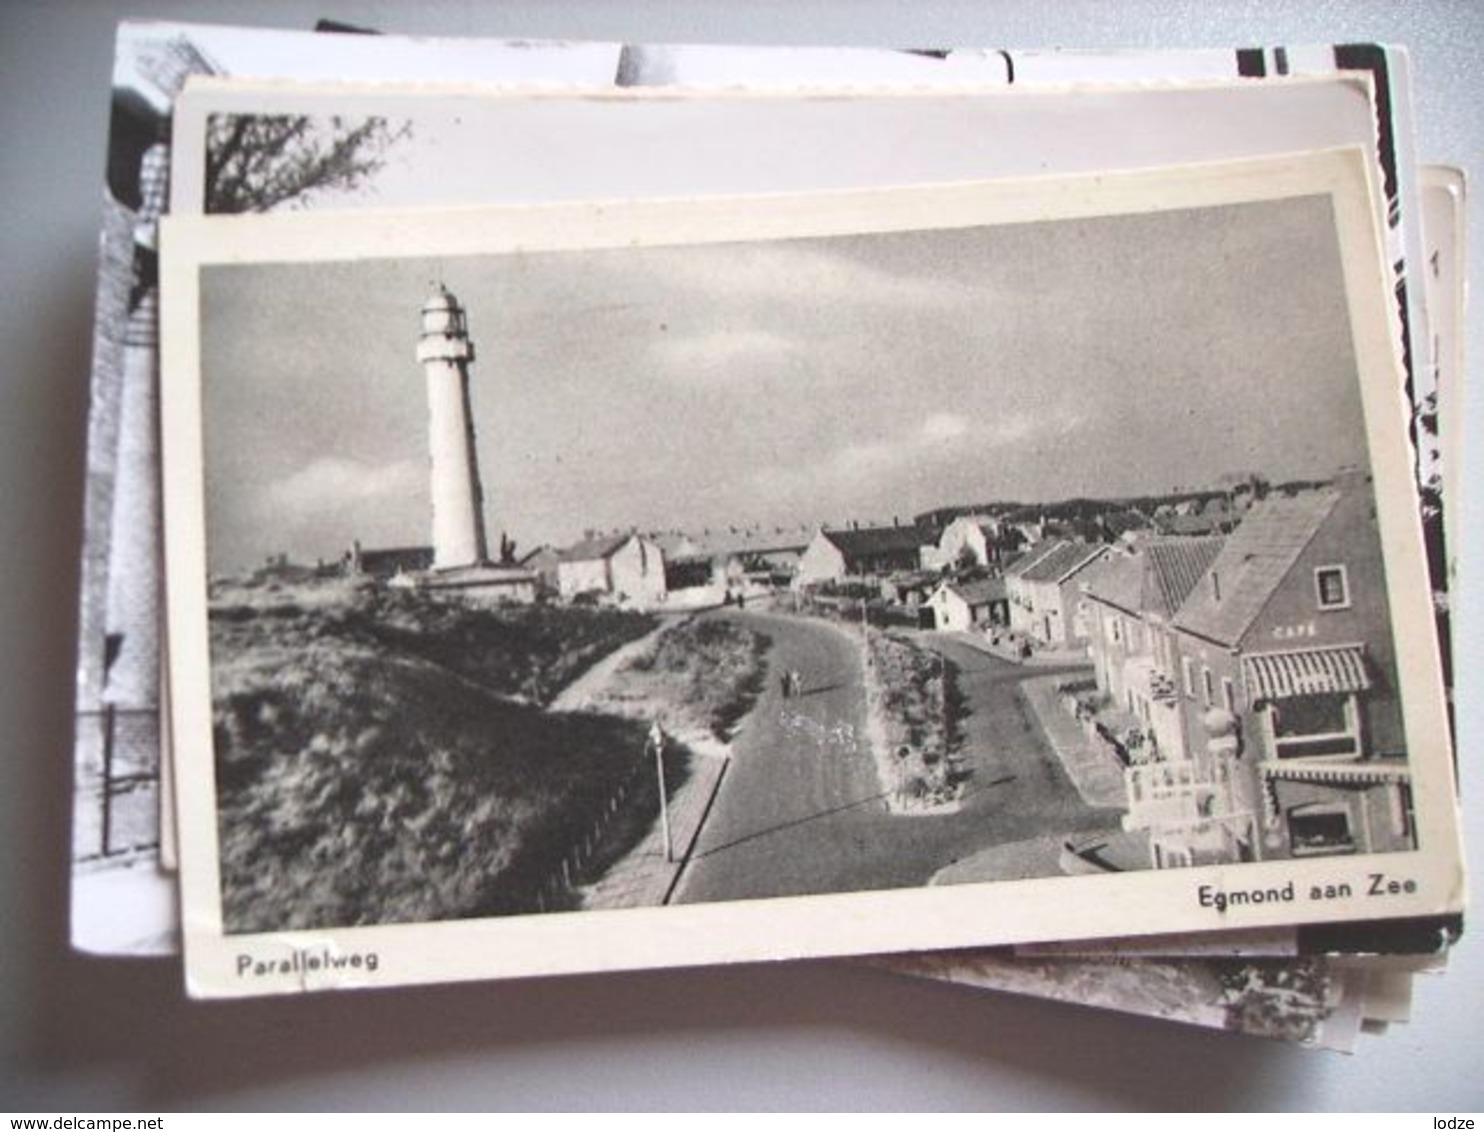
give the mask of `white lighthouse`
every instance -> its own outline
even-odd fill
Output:
[[[454,297],[440,283],[421,308],[421,332],[416,352],[425,374],[428,396],[431,476],[433,569],[442,570],[473,566],[488,562],[489,558],[469,389],[468,367],[474,360],[474,347],[468,336],[465,313]]]

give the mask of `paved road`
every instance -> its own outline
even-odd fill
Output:
[[[769,680],[742,733],[734,739],[732,764],[676,895],[677,902],[696,902],[877,887],[872,868],[861,868],[860,856],[870,855],[869,832],[886,815],[869,753],[861,747],[864,711],[860,641],[835,627],[805,618],[735,613],[729,615],[770,636]],[[780,685],[782,672],[793,669],[802,675],[802,695],[784,699]]]
[[[1117,826],[1117,813],[1089,808],[1081,802],[1016,688],[1021,679],[1048,674],[1046,669],[1025,669],[949,641],[940,646],[963,669],[961,684],[969,705],[964,752],[972,776],[959,812],[904,816],[887,813],[869,752],[861,744],[864,708],[859,640],[852,633],[807,618],[736,612],[725,614],[771,635],[770,682],[733,746],[733,762],[674,899],[681,903],[924,885],[937,870],[982,848],[1035,836]],[[804,695],[784,700],[778,675],[790,667],[803,675]]]
[[[1090,806],[1084,803],[1040,726],[1020,687],[1024,681],[1066,673],[1088,674],[1087,666],[1049,667],[1022,667],[951,639],[934,639],[933,645],[959,667],[959,688],[967,701],[964,750],[972,774],[966,786],[964,812],[978,816],[993,832],[979,848],[1046,835],[1119,827],[1120,810]]]

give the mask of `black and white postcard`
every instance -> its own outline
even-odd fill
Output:
[[[1378,90],[1379,156],[1386,174],[1394,237],[1411,227],[1410,107],[1405,52],[1379,47],[1288,47],[1277,52],[1009,52],[975,49],[942,53],[615,45],[567,45],[341,36],[171,24],[124,24],[117,47],[92,396],[80,631],[74,827],[73,943],[86,951],[168,951],[178,947],[173,878],[155,867],[174,860],[166,735],[154,718],[168,691],[156,677],[160,577],[156,442],[153,429],[155,384],[154,218],[164,202],[166,153],[190,148],[195,134],[178,123],[172,140],[162,124],[188,75],[293,76],[299,79],[482,79],[505,83],[772,88],[844,83],[836,93],[1004,85],[1023,91],[1071,82],[1236,83],[1244,87],[1290,84],[1289,74],[1371,73]],[[676,134],[659,146],[627,116],[618,125],[641,136],[641,144],[617,144],[614,123],[596,123],[598,144],[566,123],[522,156],[517,135],[480,136],[473,147],[444,147],[444,154],[490,153],[490,170],[462,203],[489,203],[534,153],[585,151],[607,171],[655,165],[696,143]],[[1075,131],[1077,152],[1111,154],[1110,165],[1236,156],[1204,149],[1160,157],[1156,151],[1199,119],[1201,145],[1249,136],[1208,106],[1171,121],[1119,115]],[[840,145],[859,136],[880,147],[903,182],[920,180],[904,161],[910,150],[997,154],[1009,140],[999,132],[984,146],[972,121],[953,131],[925,128],[914,117],[831,137],[824,165],[846,170]],[[423,193],[447,193],[441,169],[418,131],[397,137],[385,170],[361,179],[371,199],[389,199],[381,172],[412,172]],[[727,135],[726,166],[779,172],[778,130],[750,137],[717,127],[701,137]],[[1293,132],[1311,117],[1294,101],[1257,126],[1267,150],[1340,143]],[[278,206],[345,207],[356,198],[327,186]],[[294,115],[295,86],[283,84],[275,97],[253,95],[247,105],[265,114],[273,104]],[[181,207],[179,188],[204,172],[175,162],[171,211]],[[1411,326],[1426,325],[1414,286],[1407,291]],[[1007,171],[970,162],[960,177],[981,178]],[[1425,403],[1427,366],[1416,366],[1414,402]],[[1066,138],[1071,121],[1029,139]],[[718,163],[709,144],[696,163]],[[758,189],[788,188],[788,176]],[[755,191],[745,180],[723,191]],[[614,191],[600,183],[588,197]],[[1407,261],[1421,262],[1408,241]]]
[[[188,970],[194,994],[219,995],[1406,916],[1458,910],[1462,889],[1451,766],[1380,226],[1366,154],[1358,149],[1137,173],[860,192],[451,211],[170,219],[164,242],[163,401],[172,696]]]
[[[154,217],[163,202],[166,155],[170,154],[170,211],[491,204],[506,201],[817,190],[1174,164],[1374,141],[1385,179],[1392,260],[1415,263],[1412,219],[1407,66],[1396,49],[1323,47],[1269,53],[1224,51],[1103,53],[956,51],[947,56],[871,51],[513,44],[332,36],[163,24],[125,24],[119,35],[93,398],[80,643],[73,916],[74,945],[92,951],[175,949],[177,928],[173,870],[168,734],[163,685],[157,678],[159,586],[158,448],[151,422],[156,395]],[[313,156],[326,135],[336,142],[271,193],[243,195],[238,169],[222,153],[271,146],[278,168]],[[538,81],[547,93],[445,88],[343,85],[352,78],[435,78]],[[244,75],[336,78],[335,88],[243,79]],[[698,98],[717,87],[773,90],[771,97]],[[1425,326],[1419,287],[1407,288],[1408,326]],[[1426,365],[1411,376],[1414,404],[1426,404]],[[167,143],[159,119],[174,103],[176,120]],[[587,83],[582,96],[560,97],[559,83]],[[670,89],[651,100],[634,96],[658,82]],[[998,85],[1013,87],[1001,106],[988,105]],[[610,100],[598,93],[610,81],[628,90]],[[278,175],[271,162],[254,166],[256,177]],[[202,74],[234,77],[195,88]],[[1078,89],[1037,93],[1075,80]],[[1139,88],[1106,86],[1138,77]]]

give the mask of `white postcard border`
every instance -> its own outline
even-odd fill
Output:
[[[361,984],[378,985],[965,947],[1024,941],[1439,914],[1460,909],[1464,890],[1448,741],[1405,425],[1405,408],[1370,160],[1358,149],[1129,174],[730,201],[688,200],[387,213],[167,218],[164,233],[163,417],[171,676],[180,809],[181,871],[188,980],[193,995],[233,996]],[[222,928],[207,635],[198,275],[204,264],[483,254],[505,251],[751,240],[1023,222],[1275,199],[1330,193],[1339,231],[1387,569],[1421,850],[1410,853],[1256,863],[1236,866],[597,912],[558,913],[442,923],[224,936]],[[1301,898],[1217,910],[1201,902],[1200,891],[1278,889],[1292,880]],[[1302,899],[1307,885],[1350,881],[1356,895],[1320,903]],[[1416,892],[1367,896],[1371,874],[1415,880]]]

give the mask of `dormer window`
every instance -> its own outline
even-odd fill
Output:
[[[1335,610],[1348,608],[1351,603],[1346,568],[1342,565],[1330,565],[1317,568],[1314,573],[1317,604],[1320,610]]]

